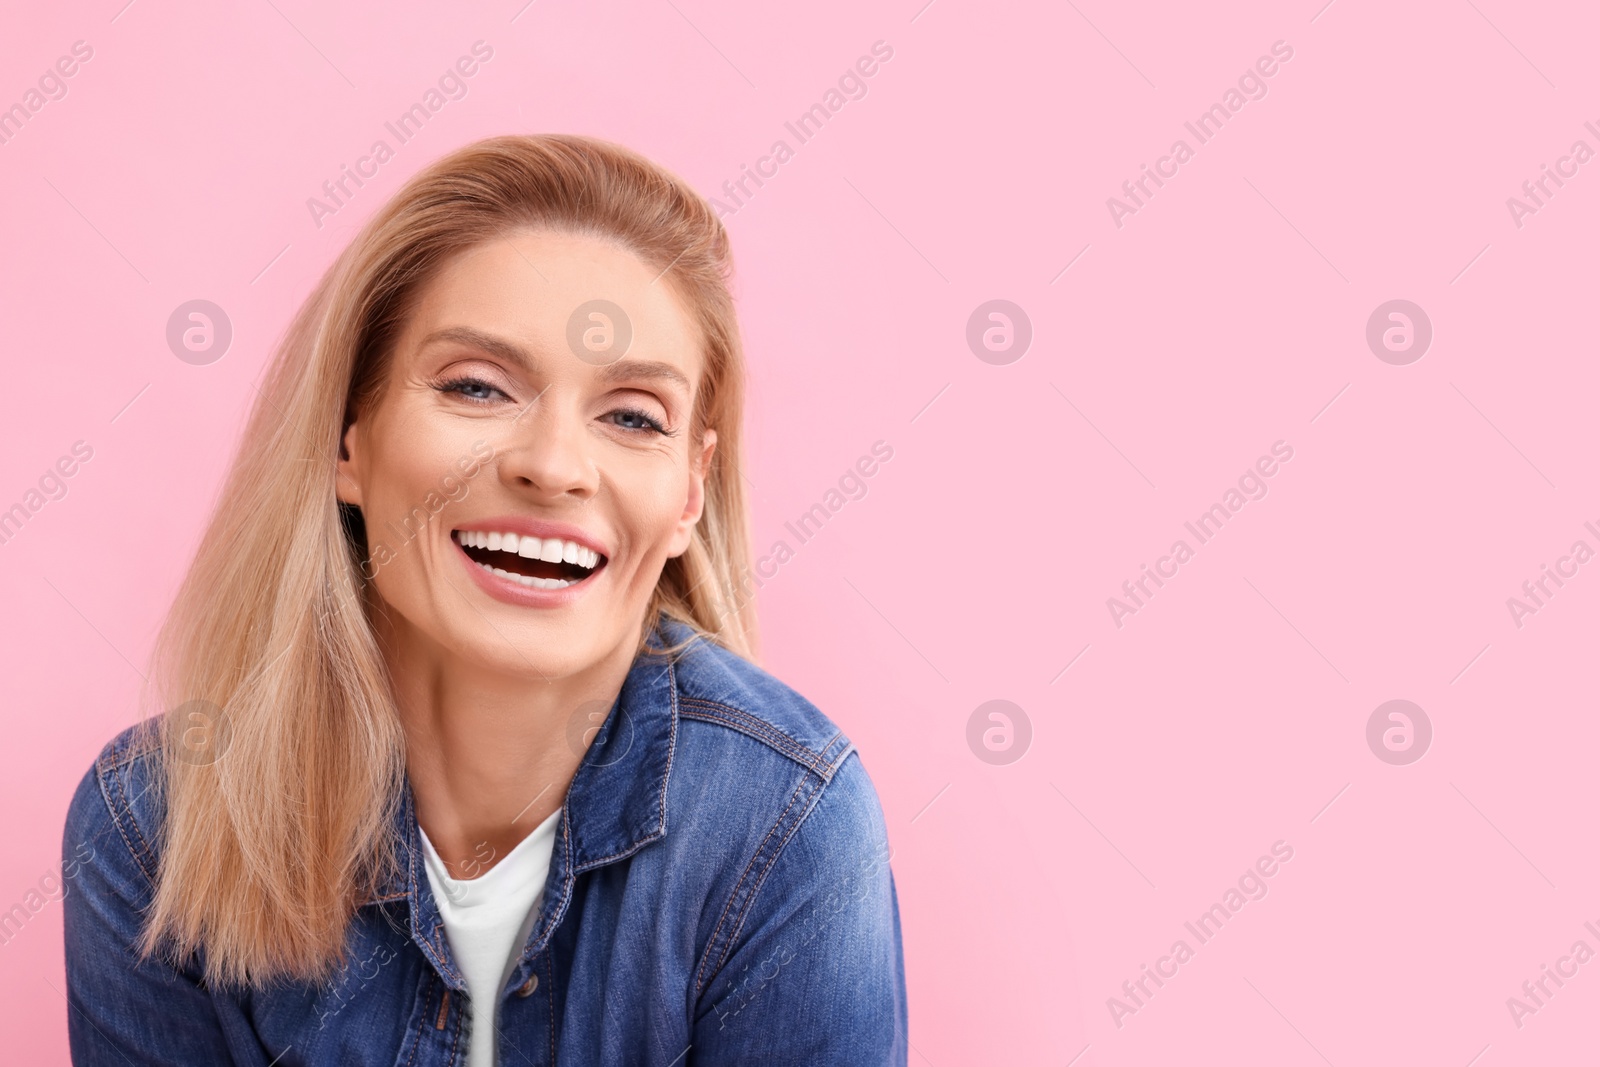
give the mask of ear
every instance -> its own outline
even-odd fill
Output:
[[[361,444],[361,423],[353,420],[346,429],[341,442],[336,468],[336,496],[339,502],[359,507],[361,503],[361,475],[364,450]]]
[[[698,455],[692,455],[688,493],[684,510],[675,529],[673,539],[673,549],[669,554],[669,558],[679,556],[686,551],[692,538],[693,529],[703,513],[704,505],[704,481],[709,470],[717,439],[716,430],[709,429],[705,432],[703,445]]]

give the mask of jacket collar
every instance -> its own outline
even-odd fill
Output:
[[[667,657],[645,653],[636,657],[616,700],[576,770],[564,801],[556,835],[544,910],[564,907],[568,884],[579,873],[626,857],[666,833],[666,790],[672,762],[679,713],[675,671]],[[428,887],[409,774],[405,777],[392,823],[399,847],[397,870],[361,903],[366,905],[408,900],[414,935],[420,944],[433,945],[442,953],[441,919]],[[681,642],[695,633],[688,625],[662,613],[658,618],[651,645]]]

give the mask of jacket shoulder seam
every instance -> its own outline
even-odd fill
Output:
[[[152,888],[156,885],[153,854],[133,812],[131,800],[126,796],[123,775],[119,772],[149,751],[148,747],[130,745],[100,758],[96,766],[96,778],[110,818],[131,858]],[[138,843],[137,848],[129,835],[130,828]]]
[[[697,970],[695,991],[698,996],[726,963],[728,957],[756,900],[787,845],[813,810],[822,793],[831,782],[833,772],[857,749],[845,739],[840,754],[828,768],[826,777],[814,767],[801,778],[783,811],[764,837],[744,869],[726,903]],[[722,932],[729,919],[729,912],[742,893],[743,898],[724,938]],[[754,870],[772,841],[781,830],[781,838],[766,856],[758,871]],[[705,969],[721,939],[721,946],[715,965],[708,974]],[[803,797],[805,802],[791,821],[789,817]],[[753,874],[755,880],[745,889]],[[835,740],[842,739],[842,733],[835,735]]]
[[[801,798],[807,794],[807,787],[811,786],[811,796],[815,796],[825,783],[815,775],[809,773],[801,777],[783,810],[764,836],[745,866],[728,897],[708,942],[697,971],[695,989],[697,997],[725,963],[728,952],[755,894],[755,887],[748,887],[754,867],[765,858],[765,862],[757,882],[761,882],[790,836],[785,833],[781,842],[769,852],[768,848]],[[733,920],[733,927],[723,936],[730,919],[730,912],[738,903],[738,913]],[[708,972],[714,954],[718,957]]]
[[[680,701],[680,714],[684,717],[726,726],[762,742],[828,781],[844,759],[855,747],[838,729],[820,751],[813,750],[757,716],[724,703],[693,697],[683,697]]]

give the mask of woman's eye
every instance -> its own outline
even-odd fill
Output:
[[[462,378],[446,382],[438,386],[441,392],[456,393],[468,399],[481,402],[491,400],[497,397],[506,397],[505,393],[496,387],[480,379],[472,378]]]
[[[637,409],[622,409],[611,413],[610,417],[627,421],[616,423],[626,429],[669,436],[660,422],[644,411]]]

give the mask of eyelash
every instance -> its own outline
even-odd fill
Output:
[[[438,383],[437,389],[441,392],[448,393],[454,392],[475,403],[489,403],[488,398],[469,396],[463,391],[464,387],[475,386],[505,395],[503,391],[481,379],[467,376]],[[622,427],[636,431],[655,434],[666,437],[677,437],[677,431],[666,429],[658,419],[640,408],[624,407],[610,413],[632,416],[644,422],[645,427]]]

